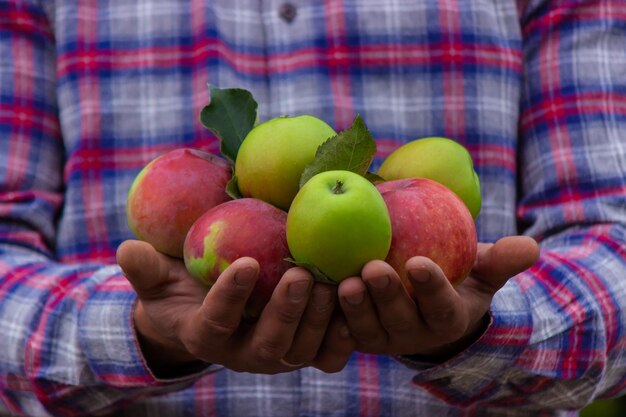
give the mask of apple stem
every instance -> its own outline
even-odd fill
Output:
[[[346,191],[343,188],[343,183],[341,180],[337,180],[335,185],[332,189],[332,192],[335,194],[342,194]]]

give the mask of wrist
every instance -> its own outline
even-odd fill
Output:
[[[175,342],[165,337],[156,329],[151,320],[146,313],[140,300],[135,304],[134,315],[134,323],[136,338],[146,363],[149,368],[156,377],[166,379],[184,376],[199,371],[207,365],[206,363],[197,359],[186,350],[183,345]]]
[[[422,352],[412,355],[406,355],[405,357],[423,362],[442,363],[450,359],[468,348],[480,338],[486,331],[490,323],[490,315],[487,313],[479,320],[460,338],[453,342]]]

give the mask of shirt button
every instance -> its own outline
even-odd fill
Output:
[[[279,10],[279,14],[280,16],[285,22],[290,23],[295,19],[297,12],[297,8],[291,3],[284,3],[280,6]]]

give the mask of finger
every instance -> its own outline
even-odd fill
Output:
[[[535,240],[526,236],[511,236],[500,239],[494,244],[480,244],[475,264],[472,271],[472,276],[480,278],[483,283],[489,287],[484,290],[493,294],[506,283],[508,279],[527,269],[535,263],[539,256],[539,246]]]
[[[424,323],[430,331],[439,337],[438,342],[454,341],[466,331],[469,322],[462,299],[447,278],[439,266],[429,259],[424,257],[414,257],[407,260],[406,267],[407,273],[414,290],[414,295],[420,315]]]
[[[283,276],[279,282],[269,302],[265,307],[255,327],[250,346],[253,350],[250,354],[257,358],[262,362],[278,362],[284,357],[291,347],[293,339],[307,305],[313,282],[311,274],[303,268],[291,268]]]
[[[238,329],[244,312],[246,303],[253,289],[257,279],[259,270],[259,263],[252,258],[244,257],[236,260],[220,275],[207,294],[201,306],[197,311],[193,320],[187,324],[181,337],[188,349],[199,357],[223,347]]]
[[[329,325],[323,342],[316,357],[312,363],[314,367],[324,372],[329,373],[339,372],[345,367],[356,346],[355,340],[351,337],[349,329],[344,317],[340,314],[335,314],[332,319]]]
[[[338,293],[340,305],[345,317],[350,333],[357,342],[359,346],[359,350],[372,353],[383,353],[386,349],[388,339],[388,335],[380,322],[376,308],[371,299],[367,288],[363,280],[358,277],[350,277],[341,282],[338,289]]]
[[[368,287],[369,294],[376,308],[380,322],[388,334],[392,344],[399,339],[403,339],[407,335],[411,335],[414,340],[419,328],[418,313],[415,303],[408,293],[396,271],[388,264],[379,260],[374,260],[365,265],[362,272],[362,278]]]
[[[290,349],[283,359],[288,363],[298,365],[308,363],[314,359],[322,342],[335,306],[337,289],[335,285],[316,283],[313,288],[310,299],[304,313]]]
[[[459,292],[466,301],[466,305],[469,317],[483,317],[490,305],[495,293],[506,284],[509,279],[533,265],[539,257],[539,246],[532,238],[524,236],[509,236],[501,239],[494,243],[479,243],[476,261],[471,274],[458,288]]]
[[[116,259],[124,274],[131,284],[138,295],[142,299],[149,299],[162,296],[162,289],[170,280],[170,271],[174,263],[172,259],[158,252],[149,244],[145,242],[136,240],[127,240],[118,247],[116,254]]]

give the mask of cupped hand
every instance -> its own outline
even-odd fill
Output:
[[[200,366],[205,363],[219,364],[236,371],[262,373],[276,373],[289,371],[302,366],[313,366],[326,372],[338,371],[344,367],[354,346],[341,315],[336,315],[336,287],[313,282],[311,275],[302,268],[290,268],[282,277],[269,302],[256,322],[250,323],[242,319],[247,300],[257,280],[259,265],[253,258],[241,258],[231,264],[219,277],[209,291],[188,273],[182,261],[159,253],[149,244],[139,241],[126,241],[118,248],[117,261],[137,294],[138,300],[135,310],[135,326],[143,353],[154,372],[169,376],[189,367]]]
[[[416,257],[409,259],[406,264],[408,278],[414,290],[412,296],[408,293],[394,269],[384,261],[371,261],[363,268],[361,277],[351,277],[341,283],[338,290],[340,304],[346,318],[351,335],[356,339],[357,350],[370,353],[397,355],[421,355],[437,360],[445,359],[464,349],[482,333],[487,325],[488,311],[494,294],[512,277],[530,267],[539,258],[538,244],[530,237],[512,236],[500,239],[494,244],[479,243],[475,264],[469,276],[457,287],[452,286],[440,268],[428,258]]]

